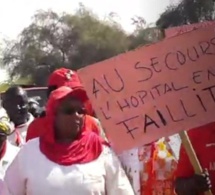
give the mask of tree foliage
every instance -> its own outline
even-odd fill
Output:
[[[33,81],[38,85],[42,85],[46,84],[47,76],[55,69],[61,67],[67,67],[76,70],[87,65],[109,58],[118,54],[137,47],[143,44],[147,44],[156,40],[155,36],[155,29],[146,27],[145,19],[138,17],[132,20],[136,28],[134,34],[130,35],[126,34],[120,26],[114,19],[115,14],[111,13],[106,20],[101,20],[89,10],[82,5],[81,4],[78,10],[74,15],[65,13],[61,14],[58,14],[52,11],[38,11],[35,15],[31,24],[23,30],[18,39],[14,42],[10,42],[4,52],[4,64],[9,70],[11,76],[15,76],[19,75],[23,77],[31,76]]]
[[[135,33],[129,36],[130,42],[129,50],[130,49],[134,49],[138,47],[143,45],[147,45],[158,41],[162,39],[162,34],[160,30],[154,27],[149,27],[141,29],[140,29]]]
[[[32,23],[28,27],[24,29],[19,37],[18,41],[11,43],[4,52],[4,63],[10,70],[11,75],[17,75],[26,76],[31,75],[34,79],[38,81],[38,75],[42,78],[47,77],[48,74],[55,69],[62,66],[74,69],[78,69],[87,65],[113,56],[127,50],[129,43],[127,36],[121,28],[114,23],[114,24],[107,21],[101,21],[83,6],[73,15],[63,13],[60,15],[52,11],[40,11],[35,15]]]
[[[208,21],[213,20],[214,14],[214,5],[213,0],[183,0],[177,5],[173,6],[169,6],[164,13],[162,13],[160,17],[156,23],[157,26],[161,28],[165,28],[183,25],[186,24],[199,23],[197,22]]]

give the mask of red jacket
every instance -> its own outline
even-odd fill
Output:
[[[214,195],[215,193],[215,123],[210,123],[212,124],[205,125],[205,126],[190,130],[188,132],[191,142],[203,169],[207,168],[209,172],[211,181],[212,183],[212,191]],[[178,164],[177,172],[176,173],[176,177],[189,177],[193,175],[194,174],[194,170],[185,151],[186,150],[182,147],[181,146],[180,156]]]

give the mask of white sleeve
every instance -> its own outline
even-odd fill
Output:
[[[24,154],[22,154],[23,152],[22,148],[20,151],[14,159],[6,171],[4,180],[6,184],[8,190],[10,194],[11,195],[25,195],[26,193],[26,182],[23,171],[21,163],[21,158],[22,158]]]
[[[9,195],[9,193],[6,185],[2,178],[0,176],[0,194],[3,195]]]
[[[106,176],[106,189],[107,195],[134,195],[134,192],[130,183],[124,170],[123,169],[119,160],[112,150],[108,148],[105,148],[106,156],[105,162]]]

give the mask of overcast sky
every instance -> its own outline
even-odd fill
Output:
[[[44,10],[51,9],[57,12],[66,12],[73,13],[78,7],[79,2],[81,2],[95,13],[99,15],[101,18],[111,12],[115,12],[119,17],[119,21],[124,29],[129,32],[132,32],[133,28],[131,24],[131,18],[135,16],[141,16],[149,23],[154,23],[169,4],[172,3],[177,2],[177,0],[127,0],[127,4],[125,0],[64,0],[5,0],[1,2],[0,11],[0,32],[3,37],[7,37],[13,39],[21,32],[23,28],[29,25],[31,21],[31,18],[37,10],[42,9]],[[3,76],[0,71],[0,78],[4,77]]]
[[[103,17],[111,12],[115,12],[119,15],[122,26],[128,31],[132,31],[132,27],[130,18],[136,15],[144,17],[148,23],[155,22],[159,16],[170,3],[178,0],[127,0],[127,5],[125,0],[77,0],[5,0],[1,2],[0,11],[0,32],[4,35],[10,38],[15,38],[19,34],[21,30],[25,27],[31,22],[31,18],[37,10],[42,9],[46,10],[51,9],[58,12],[68,12],[73,13],[75,9],[77,9],[79,2],[81,2],[92,10],[101,17]]]

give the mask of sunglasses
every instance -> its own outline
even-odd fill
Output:
[[[66,115],[72,115],[76,113],[81,114],[86,114],[86,109],[84,108],[76,107],[78,108],[72,107],[74,108],[70,107],[65,107],[61,109],[60,108],[60,112]]]

